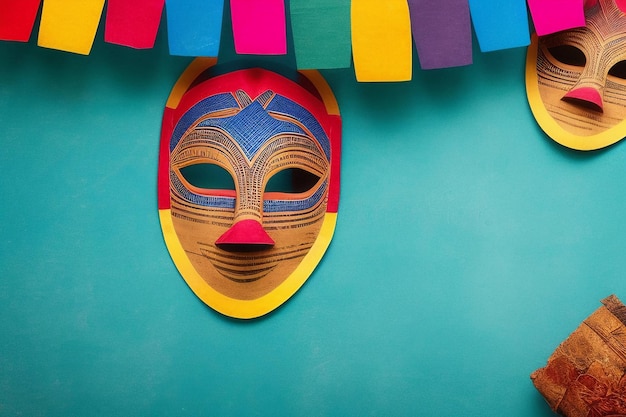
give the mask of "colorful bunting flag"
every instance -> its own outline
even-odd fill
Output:
[[[224,0],[166,0],[165,4],[169,49],[171,55],[209,57],[218,57],[221,34]]]
[[[472,63],[472,37],[469,7],[467,0],[409,0],[409,6],[411,14],[411,24],[420,64],[422,69],[435,69],[468,65]]]
[[[235,51],[239,54],[276,55],[287,54],[285,11],[284,0],[230,0]]]
[[[527,0],[537,36],[541,36],[564,30],[585,26],[584,6],[584,0]]]
[[[27,42],[30,37],[41,1],[42,0],[0,0],[0,40]]]
[[[87,55],[90,53],[103,9],[104,0],[44,0],[38,38],[38,45],[44,47]]]
[[[472,21],[481,51],[485,52],[520,47],[529,45],[530,41],[528,14],[525,0],[511,0],[494,2],[489,0],[469,0],[470,9]]]
[[[351,61],[350,1],[351,0],[290,0],[289,5],[292,31],[293,35],[296,64],[299,69],[321,69],[344,68],[350,67]]]
[[[291,24],[297,69],[321,69],[348,68],[353,58],[357,81],[410,81],[412,70],[412,37],[415,42],[421,69],[433,69],[472,64],[472,23],[482,52],[527,46],[530,42],[529,10],[536,33],[540,36],[585,25],[584,6],[588,7],[598,0],[510,0],[502,1],[480,0],[289,0],[289,20],[285,15],[285,0],[230,0],[235,52],[239,54],[280,55],[287,53],[287,21]],[[224,0],[108,0],[104,36],[105,42],[141,49],[154,47],[165,4],[170,55],[218,57],[222,27]],[[97,31],[105,0],[43,0],[38,38],[38,46],[89,55]],[[27,42],[32,32],[42,0],[0,0],[0,40]],[[626,0],[615,0],[616,5],[626,14]]]
[[[411,79],[412,73],[412,59],[411,26],[408,6],[406,0],[352,0],[351,7],[351,18],[353,57],[357,81],[375,82],[380,81],[407,81]]]
[[[105,42],[141,49],[152,48],[155,42],[161,18],[164,2],[164,0],[107,0],[107,6],[106,21],[104,38]]]

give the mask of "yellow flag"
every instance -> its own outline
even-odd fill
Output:
[[[411,79],[412,71],[412,42],[409,10],[407,0],[352,0],[351,9],[351,20],[353,57],[357,81],[366,82],[389,81],[407,81]]]
[[[44,0],[38,38],[38,46],[86,55],[90,53],[103,9],[104,0]]]

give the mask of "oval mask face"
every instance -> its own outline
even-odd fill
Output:
[[[225,315],[238,318],[254,318],[268,313],[283,303],[301,287],[318,263],[330,242],[335,227],[339,188],[339,159],[341,123],[336,102],[329,87],[317,71],[298,73],[298,83],[271,71],[258,68],[247,69],[211,76],[210,62],[198,59],[188,68],[172,91],[163,117],[159,170],[159,210],[164,237],[171,255],[179,271],[196,295],[211,307]]]
[[[547,135],[560,144],[578,150],[591,150],[606,147],[622,139],[626,134],[626,22],[626,16],[618,9],[613,0],[596,0],[588,2],[585,10],[586,26],[539,37],[534,37],[528,49],[526,68],[526,86],[529,103],[536,120]]]

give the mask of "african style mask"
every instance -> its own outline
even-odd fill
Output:
[[[626,31],[626,17],[612,0],[587,0],[585,6],[586,26],[539,37],[535,36],[528,50],[526,68],[526,86],[529,103],[536,120],[547,135],[560,144],[578,150],[591,150],[606,147],[622,139],[626,134]]]
[[[301,287],[319,262],[331,240],[335,225],[338,202],[341,123],[337,105],[329,87],[317,71],[296,72],[293,80],[265,69],[253,68],[219,74],[209,60],[197,59],[181,77],[170,95],[163,117],[159,169],[159,211],[164,237],[173,260],[181,274],[196,295],[212,308],[233,318],[253,318],[266,314],[281,305]]]

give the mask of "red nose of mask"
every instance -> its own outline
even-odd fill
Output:
[[[229,251],[257,251],[271,248],[276,244],[263,228],[263,227],[258,221],[250,219],[245,219],[237,222],[232,226],[216,240],[215,244],[221,249]]]
[[[573,104],[582,106],[599,112],[603,112],[603,101],[599,91],[591,87],[582,87],[571,90],[567,93],[562,99]]]

